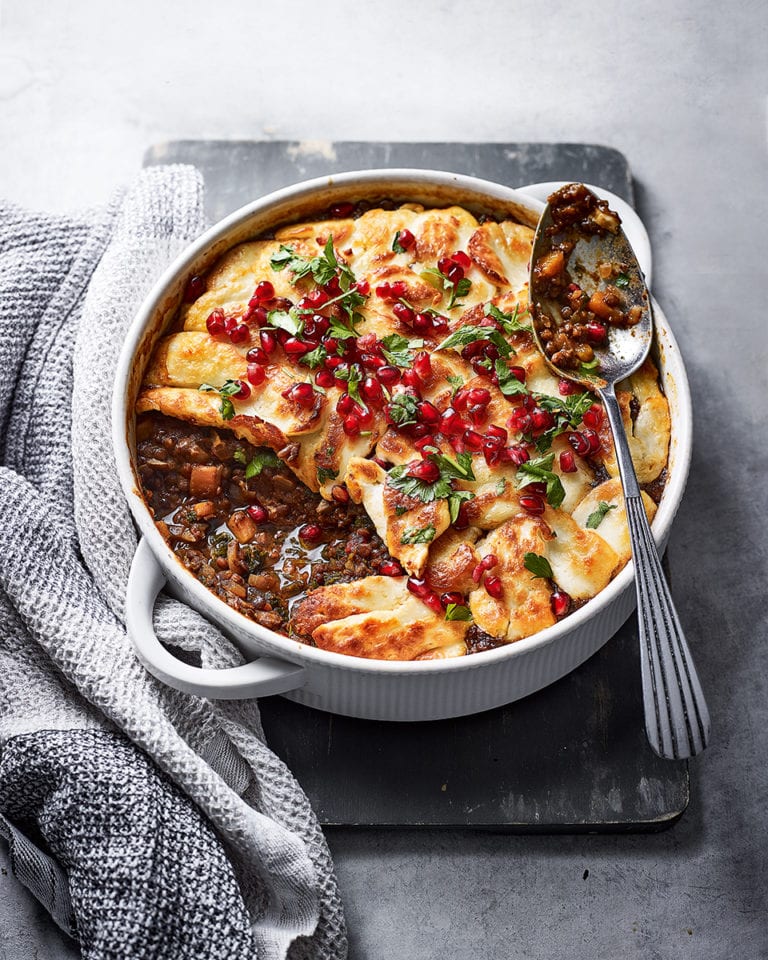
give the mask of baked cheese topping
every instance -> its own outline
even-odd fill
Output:
[[[389,659],[419,659],[462,655],[526,637],[549,626],[601,591],[630,558],[629,540],[610,430],[597,398],[553,377],[534,343],[528,315],[528,267],[534,231],[515,222],[480,221],[464,208],[430,209],[409,203],[396,209],[371,209],[355,217],[351,205],[340,205],[331,219],[283,227],[273,237],[242,243],[228,252],[204,278],[193,278],[173,332],[159,342],[149,363],[137,404],[137,413],[155,412],[271,449],[305,486],[333,504],[360,504],[385,548],[369,575],[312,589],[291,606],[289,631],[318,647],[355,656]],[[670,434],[669,410],[653,363],[649,361],[617,390],[650,520],[665,477]],[[269,511],[251,506],[246,534],[270,519]],[[198,524],[200,541],[214,535]],[[249,481],[258,495],[258,477]]]

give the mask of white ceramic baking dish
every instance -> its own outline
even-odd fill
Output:
[[[633,568],[631,563],[596,597],[565,620],[530,637],[496,649],[455,659],[408,662],[379,661],[350,657],[314,648],[273,632],[243,617],[210,592],[178,561],[158,531],[139,491],[135,468],[134,403],[143,372],[156,341],[177,310],[189,277],[205,271],[221,254],[235,244],[258,235],[281,223],[316,215],[337,201],[387,198],[443,206],[457,202],[471,209],[510,216],[535,227],[542,207],[534,184],[527,193],[473,178],[441,172],[413,170],[374,170],[313,180],[283,189],[245,206],[216,225],[186,249],[166,271],[142,305],[128,333],[116,374],[113,409],[114,448],[121,482],[142,537],[132,565],[126,601],[127,625],[138,655],[150,672],[177,689],[213,698],[233,699],[281,694],[309,706],[356,717],[403,721],[428,720],[474,713],[519,699],[557,680],[595,653],[615,632],[634,608]],[[690,462],[692,426],[689,389],[681,356],[664,314],[655,303],[657,333],[656,358],[673,415],[668,481],[652,528],[658,543],[663,549],[684,490]],[[160,644],[153,631],[152,614],[157,593],[166,585],[176,597],[192,606],[230,636],[250,661],[238,667],[220,670],[196,668],[175,658]],[[634,214],[624,222],[642,260],[648,257],[647,235]]]

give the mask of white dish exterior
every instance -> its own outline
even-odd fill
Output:
[[[299,184],[276,192],[238,210],[198,239],[171,265],[143,303],[128,334],[116,373],[113,409],[113,437],[120,478],[132,512],[143,537],[133,562],[126,601],[127,625],[140,659],[153,674],[177,689],[213,698],[236,699],[280,693],[309,706],[355,717],[402,721],[429,720],[474,713],[517,700],[561,678],[598,650],[624,622],[636,604],[631,561],[601,593],[565,620],[528,638],[488,651],[454,659],[407,662],[367,660],[323,651],[265,629],[229,608],[182,566],[159,533],[139,491],[133,464],[133,405],[144,367],[159,336],[177,309],[189,276],[202,272],[232,245],[264,232],[276,224],[312,215],[340,200],[389,197],[439,206],[454,203],[503,210],[534,227],[543,205],[526,193],[469,177],[432,171],[383,170],[343,174]],[[670,403],[672,429],[667,482],[652,529],[661,549],[665,545],[686,484],[691,454],[692,420],[690,396],[682,358],[663,312],[654,301],[658,361],[663,387]],[[177,660],[161,646],[152,629],[152,610],[157,593],[167,583],[173,593],[222,628],[252,662],[226,670],[200,669]]]

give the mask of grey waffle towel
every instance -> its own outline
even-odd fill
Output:
[[[150,168],[106,210],[78,218],[35,215],[0,202],[0,525],[4,550],[0,566],[0,831],[8,838],[15,873],[44,904],[61,927],[79,940],[83,956],[95,960],[298,958],[321,960],[346,957],[344,922],[328,848],[306,798],[288,770],[265,745],[256,702],[210,702],[174,691],[151,678],[135,659],[123,625],[124,589],[137,538],[119,486],[111,450],[110,407],[113,372],[128,323],[146,290],[168,261],[203,228],[201,179],[191,167]],[[164,641],[195,652],[207,666],[239,663],[239,655],[215,629],[187,608],[165,597],[158,605],[155,627]]]

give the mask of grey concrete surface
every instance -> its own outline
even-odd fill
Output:
[[[655,292],[677,333],[687,363],[696,413],[695,452],[689,488],[669,545],[677,601],[703,676],[713,718],[713,745],[692,767],[692,804],[681,822],[665,834],[627,837],[509,837],[460,833],[334,832],[330,839],[346,904],[354,960],[508,958],[642,958],[646,960],[760,960],[768,957],[766,854],[768,685],[766,681],[766,360],[766,119],[768,20],[764,3],[662,2],[514,3],[297,2],[274,4],[153,2],[48,4],[37,0],[5,0],[0,10],[0,191],[20,202],[53,210],[101,203],[115,186],[136,172],[147,144],[177,137],[296,137],[315,150],[331,139],[565,140],[607,143],[629,157],[655,253]],[[7,876],[0,876],[0,959],[69,958],[73,950]]]

